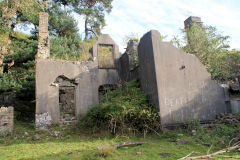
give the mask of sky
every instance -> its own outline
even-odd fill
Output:
[[[112,12],[108,15],[106,15],[106,26],[103,28],[102,33],[110,35],[119,46],[121,52],[124,52],[125,44],[123,44],[123,41],[126,36],[132,34],[137,35],[139,39],[147,32],[153,29],[157,30],[163,35],[168,35],[165,41],[169,41],[175,36],[181,36],[181,31],[184,27],[184,20],[191,16],[196,16],[200,17],[204,25],[208,25],[216,27],[221,34],[226,36],[230,36],[229,43],[231,48],[234,49],[234,48],[239,49],[240,47],[240,0],[114,0]],[[78,17],[78,21],[81,35],[84,36],[84,22],[82,18]]]

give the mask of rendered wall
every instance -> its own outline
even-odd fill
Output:
[[[161,118],[161,123],[163,126],[172,125],[179,123],[186,123],[190,120],[196,119],[203,121],[213,120],[217,114],[226,112],[226,105],[224,101],[224,91],[215,81],[211,80],[211,76],[201,62],[193,55],[188,54],[176,48],[169,43],[164,42],[160,42],[160,35],[158,31],[152,30],[143,36],[138,47],[139,55],[139,75],[142,88],[152,101],[160,112]]]
[[[57,80],[58,77],[65,77],[70,80],[73,84],[75,88],[75,106],[76,104],[75,112],[76,118],[77,118],[87,112],[89,107],[93,104],[97,104],[99,101],[98,92],[99,86],[106,84],[117,84],[119,81],[119,77],[115,65],[113,69],[99,69],[98,58],[99,51],[98,50],[98,45],[112,45],[114,49],[113,53],[114,63],[119,56],[118,47],[111,38],[107,35],[102,35],[93,47],[93,61],[86,62],[82,62],[60,61],[44,59],[36,59],[36,99],[36,112],[35,116],[37,128],[41,129],[45,129],[53,122],[59,122],[60,118],[59,99],[59,88],[60,84]]]
[[[57,83],[54,83],[57,77],[61,76],[65,76],[69,79],[73,80],[76,86],[75,89],[75,95],[76,115],[77,117],[87,112],[90,105],[98,103],[98,89],[100,85],[107,84],[114,84],[118,83],[118,75],[116,70],[112,69],[98,69],[97,65],[89,64],[89,67],[87,64],[83,64],[71,62],[66,62],[47,60],[37,60],[36,67],[36,122],[38,122],[37,117],[41,118],[41,115],[44,114],[47,116],[48,121],[59,122],[60,115],[59,108],[59,87]],[[40,129],[42,122],[39,121]],[[49,124],[52,122],[43,122]]]

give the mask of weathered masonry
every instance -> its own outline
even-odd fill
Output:
[[[39,34],[38,47],[38,51],[36,59],[37,58],[43,58],[41,59],[49,58],[50,56],[49,43],[48,26],[48,13],[42,12],[40,12],[39,15]]]
[[[13,115],[13,111],[14,111],[13,107],[0,107],[0,136],[5,136],[12,133],[13,131],[14,124],[13,119],[14,119]]]
[[[45,39],[44,45],[40,45],[38,53],[36,57],[36,126],[40,129],[44,129],[54,122],[65,124],[75,121],[80,116],[86,113],[91,105],[99,103],[99,96],[106,93],[106,89],[113,89],[116,84],[123,81],[129,81],[133,79],[139,79],[142,89],[153,103],[160,113],[161,117],[161,124],[164,126],[186,123],[190,120],[197,119],[203,121],[213,120],[217,114],[227,112],[227,108],[225,103],[224,90],[216,82],[211,80],[211,76],[206,69],[195,56],[186,53],[165,42],[160,42],[160,35],[157,31],[153,30],[143,36],[139,44],[133,41],[129,42],[127,52],[120,57],[117,44],[107,35],[100,36],[92,49],[92,60],[87,62],[78,62],[49,60],[49,47]],[[44,40],[47,35],[44,29]],[[45,18],[44,23],[40,22],[40,24],[47,24]],[[40,35],[39,44],[42,43]]]
[[[53,122],[59,122],[65,124],[76,119],[81,115],[87,112],[88,107],[99,102],[99,87],[106,84],[117,84],[119,80],[118,74],[116,68],[116,61],[119,57],[118,47],[112,39],[107,35],[102,35],[98,40],[93,47],[93,61],[85,62],[57,61],[47,59],[48,56],[37,56],[36,61],[36,124],[37,128],[44,129]],[[37,53],[43,53],[41,51]],[[43,52],[46,54],[49,52]]]
[[[204,65],[200,62],[196,56],[184,52],[176,48],[169,43],[161,42],[159,31],[152,30],[143,36],[138,47],[139,61],[139,74],[141,86],[144,92],[147,93],[150,98],[160,112],[162,126],[180,123],[186,123],[190,120],[196,119],[203,121],[213,120],[217,114],[226,112],[227,110],[225,102],[224,91],[215,81],[211,80],[211,76],[207,71]]]

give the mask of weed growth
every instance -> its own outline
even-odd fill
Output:
[[[147,99],[145,94],[141,91],[139,87],[139,83],[135,80],[126,83],[122,86],[119,85],[116,89],[112,91],[108,91],[105,95],[100,98],[100,103],[91,107],[85,116],[80,119],[80,125],[90,128],[94,130],[108,129],[111,133],[115,133],[119,132],[123,133],[136,132],[145,133],[149,131],[154,131],[152,130],[159,131],[160,129],[160,124],[159,120],[160,118],[158,113],[152,106]]]

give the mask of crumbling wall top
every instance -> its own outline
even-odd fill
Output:
[[[49,41],[48,28],[48,13],[44,12],[40,12],[39,15],[39,32],[38,47],[38,51],[36,57],[38,59],[46,59],[50,57]]]
[[[200,17],[192,16],[188,17],[184,22],[184,25],[185,29],[189,29],[190,28],[192,23],[196,23],[201,25],[202,27],[203,22],[202,22]]]

